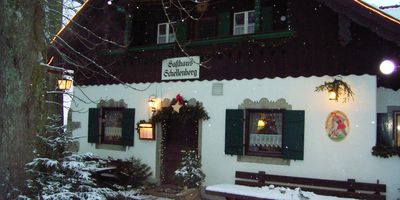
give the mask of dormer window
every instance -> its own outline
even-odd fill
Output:
[[[249,10],[251,11],[247,11],[234,13],[234,21],[233,34],[236,35],[249,34],[254,33],[255,23],[255,11],[253,10]]]
[[[171,43],[176,41],[175,33],[173,27],[174,23],[162,23],[158,24],[157,44]]]

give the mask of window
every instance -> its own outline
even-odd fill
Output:
[[[175,33],[173,27],[174,23],[160,23],[162,24],[158,24],[157,44],[159,44],[175,42]]]
[[[106,144],[122,144],[122,125],[123,109],[119,108],[104,108],[102,113],[101,122],[101,143]]]
[[[246,120],[245,129],[246,133],[245,138],[245,153],[248,155],[258,155],[277,156],[281,156],[282,152],[282,142],[283,120],[283,110],[246,110]]]
[[[377,116],[377,145],[379,146],[392,147],[400,147],[400,110],[390,110],[390,107],[388,113],[378,113]]]
[[[304,111],[294,110],[279,110],[249,109],[245,110],[239,109],[235,110],[231,109],[226,110],[225,143],[225,154],[234,155],[264,156],[273,157],[280,157],[287,159],[303,160],[304,132]]]
[[[133,146],[134,130],[134,119],[135,109],[128,109],[121,107],[103,107],[101,108],[89,108],[88,141],[89,143],[104,144],[108,144],[129,146]]]
[[[234,22],[233,33],[234,35],[249,34],[254,33],[255,23],[255,14],[254,10],[250,10],[252,11],[247,11],[235,13],[234,16]]]
[[[400,147],[400,111],[395,111],[394,114],[394,118],[395,126],[394,124],[395,128],[394,139],[394,143],[396,147]]]

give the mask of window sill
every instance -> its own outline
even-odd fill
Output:
[[[278,32],[261,33],[253,34],[233,35],[210,38],[198,39],[200,40],[185,41],[181,42],[181,45],[187,47],[192,47],[210,45],[228,44],[252,40],[269,39],[283,38],[290,37],[294,35],[294,31],[276,31]],[[177,44],[175,43],[169,43],[150,45],[130,47],[127,51],[130,52],[140,52],[170,49],[177,48]],[[126,52],[126,49],[116,49],[103,52],[103,54],[108,55],[118,55]]]
[[[119,151],[126,151],[126,146],[121,145],[109,144],[95,144],[95,148],[98,149],[110,150]]]
[[[256,163],[265,164],[281,165],[285,165],[289,166],[290,164],[290,160],[288,160],[281,158],[273,157],[255,156],[243,155],[245,156],[237,156],[237,161],[240,162]]]

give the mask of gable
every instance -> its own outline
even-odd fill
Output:
[[[314,1],[310,3],[291,1],[287,5],[287,25],[282,29],[239,37],[233,37],[231,32],[229,36],[202,39],[191,38],[191,20],[187,21],[187,39],[180,44],[175,43],[159,45],[154,43],[155,25],[163,20],[158,18],[166,16],[153,14],[162,12],[158,5],[146,4],[149,8],[138,17],[134,8],[125,7],[124,15],[119,8],[125,5],[117,5],[113,8],[107,8],[101,16],[99,11],[91,14],[89,27],[101,21],[105,23],[100,27],[96,29],[100,35],[110,35],[111,40],[119,42],[120,46],[107,43],[96,46],[95,51],[85,51],[87,57],[95,59],[96,64],[90,64],[85,68],[78,68],[66,63],[62,63],[68,68],[74,68],[76,72],[75,79],[77,84],[84,85],[153,82],[161,82],[161,62],[166,58],[182,57],[187,55],[200,56],[202,62],[207,61],[200,70],[200,80],[220,80],[286,77],[337,75],[361,74],[378,75],[378,85],[395,89],[400,88],[400,82],[381,77],[378,71],[380,61],[387,56],[398,57],[399,46],[390,40],[353,21],[355,17],[331,8],[337,4],[321,1]],[[126,18],[121,19],[122,15],[128,16],[128,12],[135,12],[132,23],[131,36],[139,41],[147,41],[147,44],[124,44],[127,28],[123,22]],[[219,7],[205,14],[216,16],[220,13],[228,12],[230,17],[228,22],[232,23],[233,12],[238,10],[223,9]],[[350,20],[347,27],[343,28],[339,19],[344,17]],[[348,35],[345,42],[341,41],[338,32],[344,31]],[[86,59],[75,57],[81,63],[89,63]],[[78,43],[74,45],[82,48],[86,46]],[[181,51],[180,46],[185,46],[185,52]],[[107,73],[100,66],[107,66]],[[232,31],[232,24],[230,24],[228,30]],[[95,36],[89,36],[89,38],[96,40]],[[141,10],[146,7],[137,5]],[[114,78],[106,73],[114,74]],[[153,10],[158,7],[159,11]],[[250,4],[252,8],[255,4]]]

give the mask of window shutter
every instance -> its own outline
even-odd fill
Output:
[[[187,23],[185,22],[180,22],[178,23],[177,23],[175,31],[176,31],[176,38],[178,41],[179,42],[188,40],[187,39]]]
[[[390,138],[389,131],[388,127],[386,125],[388,122],[388,114],[386,113],[377,113],[377,132],[376,145],[391,146],[390,141],[391,140],[387,138]]]
[[[157,24],[155,24],[155,25],[146,21],[146,22],[141,23],[144,25],[142,26],[136,26],[136,30],[137,29],[138,29],[137,27],[144,27],[145,32],[144,30],[144,34],[143,31],[143,30],[139,29],[138,31],[142,35],[143,35],[141,39],[140,37],[139,40],[143,40],[143,39],[145,40],[141,42],[145,44],[156,44],[157,42],[157,33],[158,29],[157,28]],[[132,36],[135,37],[135,35]],[[135,30],[135,27],[134,28]]]
[[[100,133],[100,109],[98,108],[89,108],[89,112],[88,127],[88,143],[99,143]]]
[[[289,110],[284,112],[283,137],[282,141],[283,145],[283,157],[286,159],[303,160],[304,155],[304,119],[305,111]]]
[[[243,128],[244,114],[243,110],[230,109],[226,109],[226,116],[225,137],[225,154],[234,155],[243,155]]]
[[[134,120],[135,114],[135,109],[125,109],[123,110],[122,129],[122,139],[123,145],[129,146],[133,146],[134,142],[134,135],[135,123],[134,125],[135,119]]]
[[[223,36],[230,35],[230,25],[231,21],[230,16],[230,12],[223,12],[218,14],[218,36]]]
[[[267,32],[272,31],[272,20],[273,22],[272,15],[272,7],[264,7],[262,10],[262,23],[261,28],[263,32]]]

